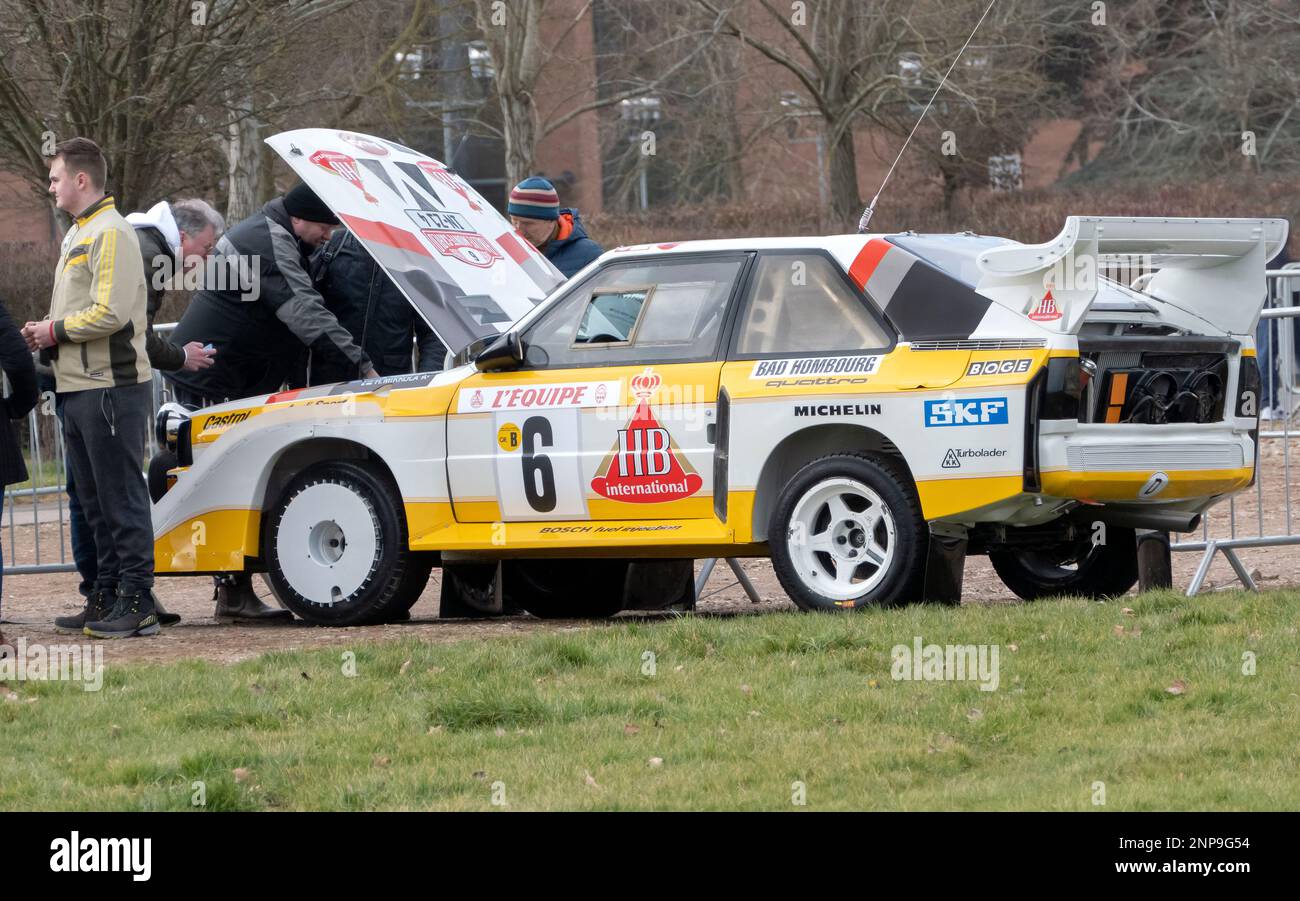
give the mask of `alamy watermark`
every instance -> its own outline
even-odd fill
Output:
[[[241,254],[226,256],[215,254],[206,257],[191,255],[184,258],[179,272],[171,276],[166,269],[160,268],[153,272],[151,279],[154,288],[160,290],[182,290],[190,292],[205,290],[240,293],[244,302],[255,302],[261,298],[261,257],[255,254]]]
[[[999,664],[999,645],[952,645],[924,644],[922,636],[914,636],[912,645],[896,644],[891,650],[891,677],[897,681],[978,681],[981,691],[996,691],[1000,683]]]
[[[45,681],[63,681],[82,682],[84,691],[99,691],[103,685],[103,646],[95,644],[47,645],[27,642],[26,638],[18,638],[10,647],[12,651],[0,659],[0,682]]]

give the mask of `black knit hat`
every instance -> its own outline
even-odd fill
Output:
[[[284,196],[284,206],[290,216],[312,222],[335,225],[339,224],[339,220],[329,208],[306,183],[300,183]]]

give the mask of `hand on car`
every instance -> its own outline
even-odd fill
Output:
[[[182,367],[184,371],[192,372],[208,368],[214,364],[216,350],[204,345],[197,341],[191,341],[184,346],[185,362]]]
[[[368,367],[363,373],[363,378],[368,379],[376,379],[380,377],[377,371],[372,367]]]

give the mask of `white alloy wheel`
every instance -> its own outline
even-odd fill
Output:
[[[280,521],[275,546],[280,572],[290,587],[305,599],[316,604],[332,606],[351,597],[369,581],[378,564],[381,547],[379,518],[370,500],[348,486],[327,481],[306,485],[288,501]]]
[[[878,493],[860,481],[845,477],[831,477],[816,483],[798,500],[790,516],[786,539],[790,557],[799,578],[809,589],[835,601],[852,601],[870,592],[886,577],[898,546],[896,522],[893,515]]]

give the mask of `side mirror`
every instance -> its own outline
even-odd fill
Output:
[[[525,353],[523,342],[517,332],[511,331],[502,334],[484,347],[475,358],[475,368],[480,371],[496,371],[517,368],[523,364]]]

